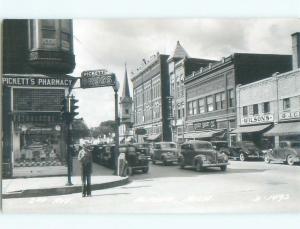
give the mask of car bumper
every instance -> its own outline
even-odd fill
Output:
[[[264,157],[264,156],[262,153],[261,155],[255,154],[249,154],[248,153],[247,158],[258,159],[263,159]]]
[[[165,157],[165,160],[168,162],[178,162],[178,157]]]
[[[211,163],[207,162],[209,163],[203,163],[203,165],[201,166],[206,167],[213,167],[226,166],[230,164],[228,162],[218,163]]]

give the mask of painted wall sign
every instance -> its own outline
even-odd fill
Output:
[[[293,112],[284,112],[280,114],[280,119],[285,119],[283,120],[288,119],[295,119],[300,118],[300,111],[297,111]]]
[[[3,85],[8,86],[30,86],[49,87],[68,87],[73,85],[71,84],[77,80],[75,79],[67,79],[53,78],[27,77],[8,77],[4,75],[4,76],[2,79]]]
[[[166,97],[167,102],[168,114],[167,119],[170,120],[174,119],[172,105],[173,97],[171,96],[167,96],[169,97]]]
[[[217,128],[217,124],[216,120],[211,120],[207,121],[197,122],[193,123],[194,129],[194,130],[209,129],[215,129]]]
[[[244,117],[241,118],[241,123],[242,125],[246,124],[263,123],[268,122],[272,122],[274,121],[274,117],[273,114],[266,114],[264,115],[259,115]]]

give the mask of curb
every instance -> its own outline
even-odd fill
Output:
[[[81,193],[82,189],[82,185],[76,185],[72,186],[69,186],[53,188],[37,189],[31,189],[14,192],[8,193],[3,193],[2,196],[3,199],[18,198],[35,197],[50,196],[63,195],[77,193]],[[124,185],[129,183],[129,178],[127,177],[120,180],[109,182],[97,184],[93,184],[91,185],[92,191],[104,189],[111,188]]]

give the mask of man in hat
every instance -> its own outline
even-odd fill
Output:
[[[78,159],[80,163],[81,167],[81,171],[82,187],[82,197],[89,196],[91,196],[91,183],[92,163],[92,151],[91,146],[85,145],[82,146],[84,147],[80,147],[78,155]]]

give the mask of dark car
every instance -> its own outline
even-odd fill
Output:
[[[113,144],[107,144],[109,145],[104,145],[98,148],[99,150],[98,152],[99,164],[103,165],[109,168],[114,169],[115,167],[115,154],[114,149],[115,151],[115,145]]]
[[[128,172],[129,175],[131,175],[137,170],[141,170],[145,173],[147,173],[149,170],[149,160],[150,156],[149,153],[143,153],[139,151],[138,150],[136,146],[131,144],[125,144],[119,146],[119,152],[121,153],[125,153],[125,157],[127,162]]]
[[[133,145],[136,147],[137,151],[144,154],[149,155],[149,159],[150,157],[150,150],[151,146],[150,143],[134,143]]]
[[[282,141],[279,143],[279,147],[269,150],[266,151],[265,157],[265,161],[266,163],[270,163],[272,161],[279,161],[289,164],[287,165],[292,165],[297,162],[300,162],[300,141]]]
[[[222,152],[226,152],[228,149],[229,148],[228,143],[227,141],[211,141],[211,143],[213,146],[215,150]]]
[[[96,164],[101,164],[102,162],[103,156],[104,146],[99,144],[97,145],[92,145],[93,149],[92,150],[92,154],[93,162],[98,163]]]
[[[221,170],[224,171],[227,169],[228,161],[228,157],[226,154],[217,152],[213,147],[211,143],[207,141],[190,141],[181,145],[181,154],[179,158],[180,167],[183,168],[186,166],[190,166],[194,167],[197,171],[202,171],[204,168],[209,167],[220,167]]]
[[[152,160],[153,164],[156,164],[156,162],[161,162],[165,165],[171,164],[175,162],[177,163],[178,161],[178,152],[176,143],[172,142],[157,142],[159,143],[155,143],[153,147],[153,151]]]
[[[238,159],[241,161],[245,161],[249,159],[264,159],[264,154],[253,142],[249,141],[239,141],[234,144],[226,150],[227,149],[222,149],[224,150],[220,151],[226,153],[229,157],[234,159]]]

